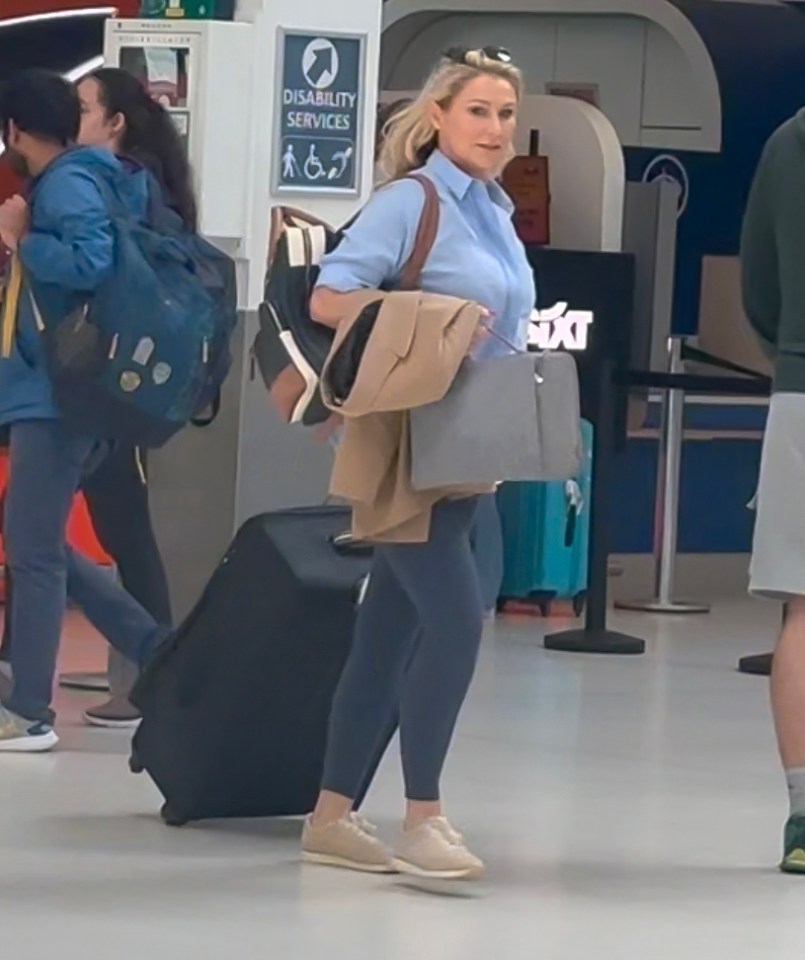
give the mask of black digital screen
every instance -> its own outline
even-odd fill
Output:
[[[634,365],[635,359],[632,355],[632,336],[634,320],[634,298],[635,264],[633,254],[562,250],[548,247],[528,246],[526,250],[529,261],[534,268],[539,310],[548,309],[557,303],[566,302],[571,310],[592,311],[593,320],[588,329],[588,340],[585,350],[573,352],[578,364],[583,417],[595,423],[597,419],[598,378],[602,360],[609,360],[614,372],[626,371]],[[621,438],[625,437],[627,405],[626,392],[620,392],[617,401],[616,433]]]

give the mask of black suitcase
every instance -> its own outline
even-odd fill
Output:
[[[356,611],[371,561],[367,550],[351,549],[342,536],[349,526],[349,511],[335,506],[286,511],[258,516],[245,522],[191,614],[143,674],[131,697],[143,717],[133,741],[130,765],[134,772],[147,771],[165,797],[162,818],[172,826],[207,818],[303,815],[313,809],[320,781],[331,700],[350,647]],[[384,739],[378,762],[394,730]]]

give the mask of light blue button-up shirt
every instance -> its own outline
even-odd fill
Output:
[[[503,189],[495,182],[488,183],[470,177],[437,149],[422,170],[435,184],[440,200],[440,219],[437,237],[421,274],[421,286],[426,292],[453,296],[479,303],[492,313],[492,324],[507,340],[525,348],[529,318],[535,303],[534,275],[512,223],[513,204]],[[425,199],[422,186],[412,179],[395,181],[377,191],[335,250],[323,259],[318,284],[340,292],[394,285],[411,255]],[[508,347],[491,335],[476,352],[477,357],[511,352]]]

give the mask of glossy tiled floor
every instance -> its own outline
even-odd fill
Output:
[[[637,660],[585,659],[543,652],[538,621],[503,621],[490,631],[481,667],[450,765],[446,785],[452,815],[491,866],[487,882],[449,894],[418,891],[398,881],[338,873],[296,864],[299,824],[262,822],[169,829],[157,821],[158,798],[146,779],[127,773],[125,735],[81,729],[77,718],[87,695],[60,694],[63,749],[49,757],[0,757],[0,940],[9,956],[181,960],[301,959],[464,960],[475,958],[565,960],[594,956],[598,960],[801,959],[805,937],[805,882],[779,876],[774,869],[785,808],[766,705],[766,681],[734,673],[737,656],[764,649],[778,619],[775,608],[740,601],[719,606],[711,616],[681,621],[619,616],[614,623],[650,639],[649,654]],[[398,764],[390,758],[366,810],[390,835],[399,809]],[[69,668],[83,668],[92,646],[74,620],[65,654]]]

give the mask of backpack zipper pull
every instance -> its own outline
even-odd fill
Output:
[[[207,338],[204,338],[202,346],[202,360],[205,365],[209,363],[209,342]]]
[[[116,356],[118,348],[119,342],[119,334],[115,334],[112,339],[108,355],[108,359],[113,360]]]

